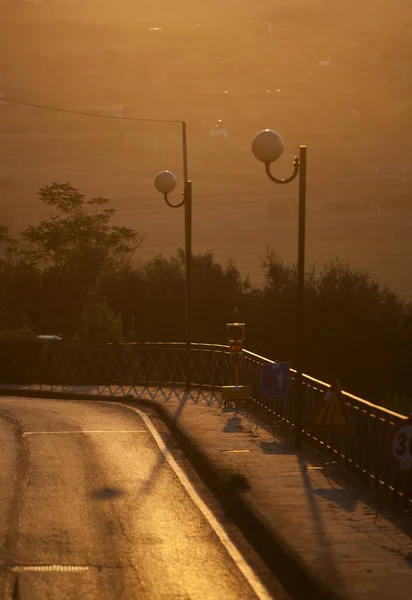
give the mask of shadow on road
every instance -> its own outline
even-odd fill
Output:
[[[167,461],[165,455],[161,452],[160,452],[157,460],[148,478],[143,487],[139,490],[138,495],[143,497],[150,493],[150,491],[154,488],[155,484],[160,472],[164,466]],[[192,392],[184,391],[182,389],[182,394],[175,394],[179,396],[179,404],[173,416],[175,421],[177,422],[187,403],[192,397]],[[173,448],[175,443],[174,439],[172,438],[168,446],[168,450],[170,453],[170,448]]]
[[[104,487],[93,491],[89,494],[91,498],[102,501],[114,499],[124,495],[124,491],[118,488],[113,487]]]
[[[344,589],[343,583],[339,568],[339,564],[334,554],[332,546],[329,542],[327,533],[322,515],[318,505],[318,498],[316,498],[316,488],[314,488],[310,474],[308,470],[304,455],[297,453],[298,462],[302,475],[302,484],[305,490],[308,503],[308,507],[312,517],[312,521],[318,542],[317,552],[323,563],[324,572],[328,572],[329,576],[333,576],[335,583],[336,589]]]
[[[185,404],[189,399],[195,404],[200,404],[204,402],[207,406],[211,406],[215,403],[217,406],[221,406],[222,402],[219,392],[212,390],[204,390],[200,388],[194,388],[189,391],[182,388],[152,387],[142,388],[142,393],[148,394],[152,400],[157,400],[162,399],[167,402],[171,399],[178,399],[180,403],[184,402]]]
[[[279,455],[286,455],[295,454],[295,450],[294,450],[276,442],[260,442],[260,446],[264,453],[268,454]]]
[[[355,510],[357,503],[357,498],[352,495],[343,489],[338,489],[318,488],[313,490],[316,495],[348,511],[348,512],[352,512]]]
[[[224,432],[231,433],[238,433],[243,430],[241,419],[238,417],[234,416],[227,420],[225,427],[223,429]]]

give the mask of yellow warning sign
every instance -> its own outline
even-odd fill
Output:
[[[252,393],[252,386],[223,386],[222,391],[222,395],[224,400],[250,400]]]
[[[325,399],[308,428],[309,429],[320,431],[342,431],[349,430],[351,425],[348,409],[344,398],[333,393],[329,393],[325,395]]]

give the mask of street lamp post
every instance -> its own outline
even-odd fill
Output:
[[[192,286],[191,281],[192,259],[192,182],[188,180],[187,153],[187,145],[186,122],[182,122],[182,144],[184,185],[183,200],[179,203],[175,204],[169,201],[168,196],[176,187],[176,177],[171,171],[162,171],[157,174],[155,178],[155,186],[158,191],[163,194],[167,205],[173,208],[178,208],[184,205],[185,237],[185,332],[186,355],[186,390],[190,391],[191,383],[191,294]]]
[[[300,146],[299,157],[295,157],[293,162],[294,170],[291,176],[285,179],[279,179],[271,174],[271,163],[275,161],[281,156],[284,146],[281,136],[275,131],[266,129],[258,133],[254,138],[252,144],[252,151],[256,158],[265,164],[266,173],[273,182],[280,184],[286,184],[292,181],[299,175],[299,216],[298,239],[298,268],[297,297],[296,332],[296,400],[295,421],[296,447],[300,447],[302,434],[302,385],[303,363],[304,292],[305,276],[305,239],[306,217],[306,181],[307,149],[305,145]]]

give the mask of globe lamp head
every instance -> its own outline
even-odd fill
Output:
[[[175,175],[171,172],[166,170],[167,171],[162,171],[157,174],[154,181],[156,189],[163,194],[167,194],[171,192],[175,189],[176,185],[176,179]]]
[[[272,130],[266,129],[256,134],[252,142],[252,151],[255,157],[260,161],[266,163],[264,164],[275,162],[281,155],[284,148],[284,144],[280,135],[276,132]]]

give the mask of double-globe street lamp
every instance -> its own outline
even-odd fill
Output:
[[[299,157],[295,157],[293,161],[294,170],[290,178],[280,179],[276,178],[271,172],[271,164],[281,156],[285,145],[280,135],[272,130],[267,129],[257,133],[252,142],[252,152],[257,159],[265,164],[266,174],[274,183],[285,184],[292,182],[299,174],[299,207],[298,248],[298,259],[297,296],[295,364],[296,368],[295,423],[296,447],[300,446],[302,434],[302,395],[303,355],[304,298],[305,268],[305,237],[306,215],[306,179],[307,149],[305,145],[300,146]]]
[[[176,176],[171,172],[166,170],[158,173],[155,177],[155,186],[158,191],[163,194],[168,207],[177,208],[184,206],[185,233],[185,331],[186,357],[186,390],[190,390],[191,384],[191,292],[192,242],[192,182],[188,180],[187,151],[187,143],[186,122],[182,121],[182,148],[184,185],[183,198],[180,203],[173,203],[169,201],[168,196],[176,187]]]

